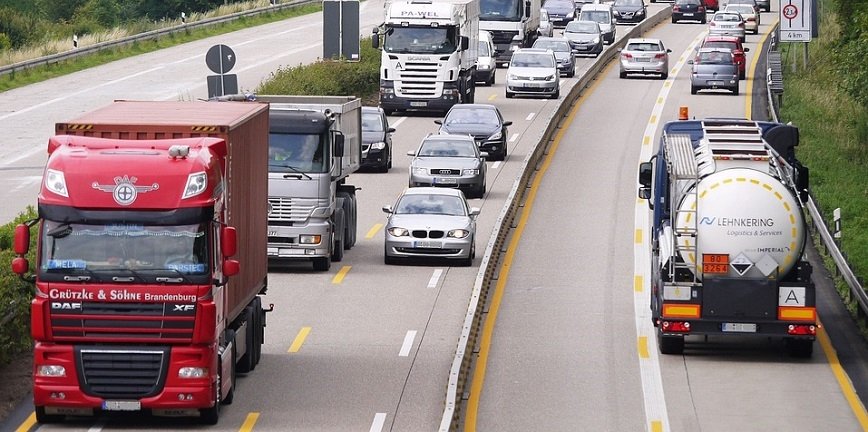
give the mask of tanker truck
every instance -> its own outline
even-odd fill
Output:
[[[55,126],[56,135],[48,140],[48,158],[38,199],[38,219],[15,228],[13,271],[35,282],[35,296],[31,304],[31,333],[34,341],[33,396],[36,420],[41,423],[61,422],[67,416],[89,416],[107,412],[137,412],[170,417],[191,416],[206,424],[217,424],[221,405],[232,403],[238,373],[251,372],[260,360],[266,316],[261,299],[267,288],[266,239],[268,104],[225,102],[157,102],[119,101]],[[29,248],[31,227],[37,232],[37,259],[31,276],[25,255]]]
[[[739,335],[783,338],[790,355],[810,358],[817,329],[816,296],[811,276],[812,267],[803,255],[807,234],[803,203],[807,200],[808,170],[796,160],[794,148],[798,145],[798,130],[790,125],[734,119],[676,120],[664,125],[659,150],[650,161],[641,163],[639,169],[639,198],[647,200],[652,211],[650,235],[651,256],[650,283],[651,319],[656,328],[659,349],[662,354],[682,354],[686,336]]]

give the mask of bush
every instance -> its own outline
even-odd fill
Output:
[[[22,280],[10,270],[12,259],[16,257],[12,249],[15,228],[18,224],[36,217],[36,210],[32,207],[28,207],[24,212],[20,214],[11,222],[0,227],[0,324],[10,316],[10,320],[0,327],[0,365],[6,364],[15,354],[29,350],[32,345],[30,334],[30,318],[29,309],[30,301],[34,291],[34,285],[30,282]],[[36,239],[35,230],[31,230],[31,247],[27,257],[33,267],[36,248]]]

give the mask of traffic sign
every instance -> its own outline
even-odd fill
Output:
[[[219,44],[211,47],[206,54],[206,64],[212,72],[219,74],[226,74],[235,66],[236,58],[234,51],[229,47],[225,45]]]
[[[810,42],[812,37],[812,11],[811,6],[812,0],[781,0],[780,5],[780,35],[779,40],[782,42]]]

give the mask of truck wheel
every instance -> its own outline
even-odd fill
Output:
[[[344,250],[343,243],[339,240],[334,240],[334,246],[333,251],[331,257],[331,261],[338,262],[342,261],[344,254]]]
[[[666,336],[662,334],[662,329],[658,328],[657,332],[658,340],[658,345],[659,351],[663,354],[679,355],[683,353],[684,343],[684,338],[681,336]]]
[[[46,414],[45,407],[35,406],[35,413],[36,419],[38,423],[43,424],[58,423],[64,420],[64,415],[58,415]]]
[[[790,357],[799,358],[808,358],[812,357],[814,341],[809,339],[799,339],[787,338],[785,341],[785,347]]]
[[[219,388],[221,383],[218,375],[216,395],[214,397],[214,406],[209,408],[204,409],[200,409],[200,415],[199,419],[200,423],[207,425],[216,425],[219,420],[220,409]]]
[[[313,269],[317,271],[329,271],[331,264],[331,255],[326,257],[314,258],[313,261]]]

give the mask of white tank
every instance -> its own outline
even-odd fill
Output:
[[[698,210],[692,193],[685,194],[679,206],[679,213],[675,223],[678,230],[697,228],[697,256],[693,256],[691,238],[686,236],[679,237],[682,259],[694,265],[699,260],[697,277],[702,279],[702,254],[727,254],[729,263],[727,277],[781,277],[787,274],[799,259],[804,245],[805,227],[802,214],[798,203],[787,187],[768,174],[748,168],[732,168],[716,172],[701,179],[698,184]],[[689,212],[690,209],[697,209],[696,214]]]

